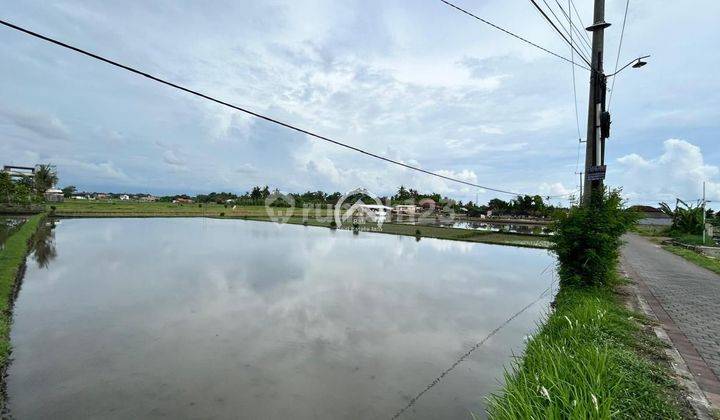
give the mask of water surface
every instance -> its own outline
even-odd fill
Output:
[[[235,220],[191,219],[78,219],[61,221],[46,239],[52,252],[39,259],[31,257],[15,308],[12,332],[13,358],[7,380],[10,413],[18,419],[65,418],[113,418],[388,419],[484,336],[537,296],[550,284],[550,271],[540,274],[553,261],[546,251],[367,233]],[[504,366],[523,348],[524,340],[547,307],[549,295],[509,324],[423,396],[402,418],[427,419],[468,419],[470,411],[483,414],[485,397],[498,389]]]

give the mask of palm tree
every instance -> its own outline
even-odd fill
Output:
[[[34,174],[34,185],[35,191],[38,196],[42,196],[44,192],[48,189],[53,187],[58,181],[57,172],[55,166],[48,164],[41,164],[36,166]]]

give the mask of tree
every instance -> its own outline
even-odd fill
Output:
[[[35,192],[37,196],[42,196],[47,189],[51,188],[58,182],[58,178],[57,173],[55,166],[48,164],[41,164],[36,166],[34,176],[34,186]]]
[[[403,202],[412,198],[413,198],[411,193],[402,185],[401,185],[398,190],[397,194],[393,197],[391,198],[396,201]]]
[[[6,172],[0,172],[0,200],[9,203],[12,199],[15,193],[15,185],[12,181],[10,175]]]
[[[262,192],[260,187],[258,186],[254,186],[256,187],[253,187],[250,193],[250,198],[253,200],[258,200],[262,199]]]
[[[76,187],[72,185],[62,188],[62,190],[63,196],[66,198],[70,198],[76,191]]]
[[[504,200],[499,199],[496,198],[489,200],[488,205],[489,209],[496,213],[500,213],[500,214],[504,213],[508,211],[510,207],[509,203],[504,201]]]

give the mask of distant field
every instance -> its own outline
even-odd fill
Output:
[[[68,201],[55,204],[55,215],[63,217],[213,217],[236,218],[261,221],[271,221],[264,206],[237,206],[234,210],[232,205],[212,204],[183,204],[161,203],[86,201]],[[394,234],[399,235],[498,244],[537,248],[546,248],[550,245],[546,237],[481,231],[433,226],[421,226],[385,223],[379,233]],[[302,209],[295,208],[287,222],[291,224],[305,224],[309,226],[330,227],[332,212],[325,209],[310,212],[305,222]],[[290,209],[275,208],[276,214],[282,214]],[[317,220],[319,217],[325,216],[325,220]]]
[[[264,206],[239,206],[234,210],[229,206],[218,204],[178,204],[157,202],[153,203],[118,201],[69,201],[54,204],[56,208],[56,214],[61,216],[88,215],[113,215],[120,214],[128,216],[218,216],[222,213],[234,216],[267,216]]]

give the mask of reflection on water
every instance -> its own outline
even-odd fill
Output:
[[[448,218],[444,219],[439,217],[437,219],[425,218],[418,219],[406,217],[399,217],[393,220],[394,223],[405,224],[433,226],[475,230],[493,232],[502,232],[532,235],[551,235],[553,234],[548,225],[517,223],[504,223],[474,220],[457,220]]]
[[[175,219],[66,219],[54,231],[55,258],[29,260],[23,287],[16,302],[12,332],[13,358],[7,377],[9,409],[16,418],[229,418],[356,419],[389,418],[474,344],[519,309],[537,297],[549,284],[550,274],[539,275],[553,260],[545,251],[396,236],[232,220]],[[523,341],[547,306],[548,297],[513,321],[418,400],[403,418],[466,419],[470,411],[483,414],[485,396],[496,390],[505,364],[522,349]]]
[[[40,268],[47,268],[49,264],[57,255],[56,248],[54,242],[54,231],[56,223],[53,219],[40,225],[31,239],[31,249],[33,258]]]

